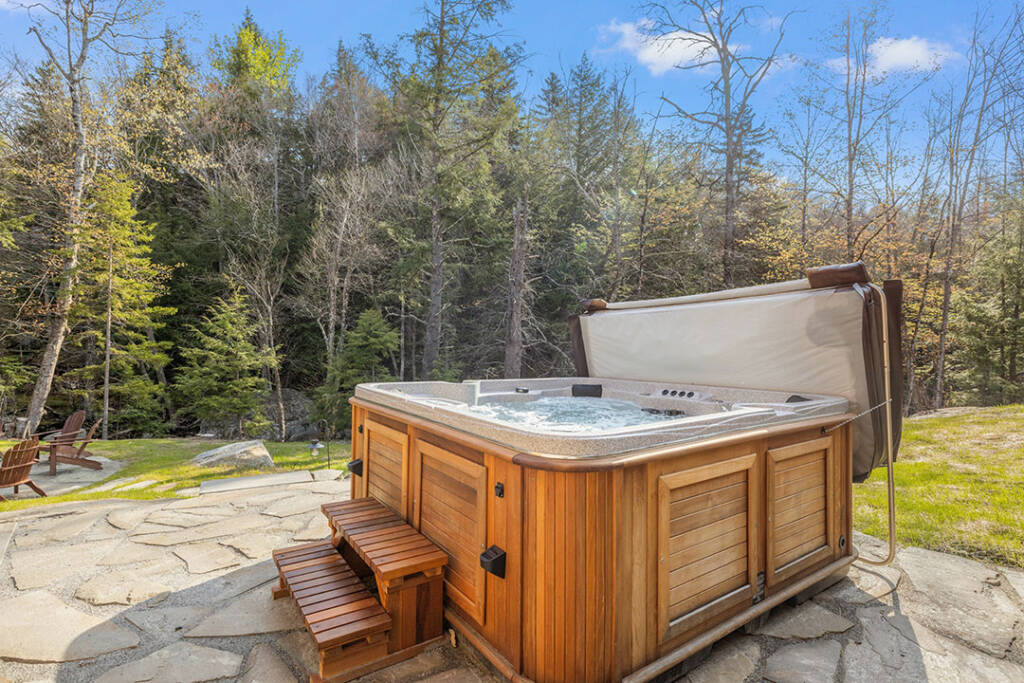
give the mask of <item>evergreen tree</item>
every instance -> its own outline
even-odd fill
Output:
[[[246,9],[242,22],[230,38],[221,39],[215,36],[212,51],[212,66],[223,73],[227,82],[240,88],[251,96],[256,97],[267,91],[276,94],[284,93],[290,88],[294,70],[302,55],[297,49],[290,49],[282,34],[272,35],[263,32],[257,24],[250,10]]]
[[[170,268],[151,261],[152,224],[137,220],[131,201],[135,188],[123,175],[103,175],[96,180],[89,196],[92,208],[83,235],[77,304],[73,312],[77,325],[86,329],[74,339],[98,346],[102,360],[76,369],[73,374],[102,378],[102,434],[105,439],[111,426],[111,393],[115,393],[117,426],[125,430],[152,434],[164,431],[165,413],[160,403],[164,391],[148,374],[162,369],[168,362],[169,343],[152,341],[148,332],[161,328],[164,320],[175,312],[173,308],[153,304],[164,291]],[[128,421],[119,409],[125,406],[132,406],[132,419]]]
[[[360,383],[390,381],[394,379],[384,364],[385,360],[399,348],[399,335],[377,309],[367,309],[360,316],[354,329],[348,333],[343,351],[332,359],[328,371],[325,384],[316,391],[316,417],[328,421],[334,431],[343,432],[351,420],[351,409],[348,399],[352,396],[355,386]]]
[[[180,350],[184,363],[175,385],[180,401],[182,416],[225,425],[235,429],[237,434],[258,435],[270,425],[264,414],[265,381],[260,372],[273,358],[253,342],[258,329],[250,315],[246,298],[236,289],[226,298],[218,298],[198,326],[194,327],[192,345]]]

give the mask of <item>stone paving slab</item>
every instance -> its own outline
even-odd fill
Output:
[[[255,590],[245,594],[232,601],[225,607],[219,609],[185,634],[187,638],[238,636],[296,630],[304,627],[303,618],[293,600],[272,600],[268,591]]]
[[[237,678],[237,683],[296,683],[296,679],[287,665],[277,653],[271,645],[264,643],[257,643],[247,657],[241,675]]]
[[[107,514],[107,519],[108,523],[117,528],[123,530],[132,530],[144,521],[146,517],[162,507],[158,504],[154,505],[140,505],[112,511]]]
[[[67,606],[53,594],[45,591],[37,591],[0,601],[0,658],[15,659],[24,662],[66,662],[88,659],[121,649],[137,647],[139,640],[137,635],[104,619]]]
[[[239,565],[241,560],[238,555],[224,546],[210,542],[201,542],[181,546],[174,548],[174,554],[186,562],[189,572],[193,574],[203,574]]]
[[[319,511],[322,505],[336,500],[339,496],[328,496],[305,494],[294,496],[274,502],[263,510],[263,514],[276,517],[286,517],[303,513]]]
[[[200,483],[200,493],[205,494],[271,486],[278,486],[312,481],[313,477],[309,471],[296,470],[280,473],[230,478],[207,480]]]
[[[121,604],[125,605],[141,603],[145,601],[158,602],[166,598],[169,592],[168,587],[147,577],[122,571],[100,573],[81,584],[76,592],[75,597],[93,605]]]
[[[145,606],[125,612],[125,618],[139,629],[156,634],[176,633],[193,627],[210,613],[211,608],[192,606],[168,607],[158,607]]]
[[[267,526],[266,518],[256,514],[246,514],[187,529],[177,529],[173,531],[161,533],[151,533],[133,537],[136,542],[152,545],[171,546],[199,541],[208,540],[226,536],[233,536],[245,532],[257,532]]]
[[[813,602],[808,602],[796,607],[782,607],[773,612],[771,621],[757,629],[757,634],[770,636],[783,639],[804,639],[819,638],[831,633],[840,633],[853,627],[854,623],[835,613]]]
[[[842,648],[841,643],[830,640],[819,640],[785,646],[769,657],[765,665],[764,678],[775,683],[804,683],[833,680],[837,671]]]
[[[31,549],[15,551],[10,554],[10,573],[18,590],[25,590],[45,587],[74,574],[79,567],[95,565],[98,560],[112,550],[119,542],[113,540],[97,543],[66,545],[51,545],[35,547]]]
[[[242,662],[242,657],[236,653],[179,641],[142,659],[125,664],[113,669],[96,679],[96,683],[135,683],[143,681],[150,683],[195,683],[233,677],[238,673]]]

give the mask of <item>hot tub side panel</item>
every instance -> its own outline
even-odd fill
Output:
[[[732,617],[751,610],[768,597],[792,592],[792,585],[851,552],[851,517],[850,430],[846,425],[825,433],[821,428],[775,432],[770,436],[665,458],[622,470],[617,476],[617,509],[615,602],[619,606],[615,642],[615,677],[625,676],[670,653]]]
[[[613,644],[621,617],[615,588],[617,579],[616,542],[622,471],[568,472],[524,468],[524,477],[523,674],[536,681],[606,681],[615,679],[616,664]]]

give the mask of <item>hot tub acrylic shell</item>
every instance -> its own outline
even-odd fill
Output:
[[[447,552],[451,559],[445,575],[446,617],[509,677],[545,681],[613,681],[638,675],[666,654],[700,641],[731,620],[755,617],[761,604],[794,594],[800,581],[824,573],[839,578],[851,559],[851,434],[846,413],[805,416],[801,419],[756,425],[708,437],[586,457],[547,456],[523,451],[464,430],[466,423],[447,423],[369,399],[366,393],[353,399],[353,457],[362,460],[362,476],[352,476],[352,497],[372,496],[386,503]],[[481,568],[480,553],[494,546],[506,554],[505,576],[501,578]]]

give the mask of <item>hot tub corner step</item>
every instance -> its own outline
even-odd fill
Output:
[[[200,483],[199,494],[215,493],[261,487],[313,482],[313,476],[309,471],[300,470],[280,473],[208,480]]]

